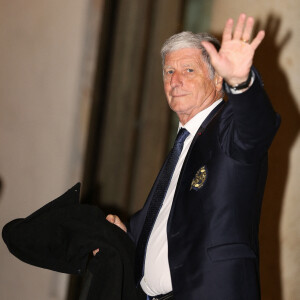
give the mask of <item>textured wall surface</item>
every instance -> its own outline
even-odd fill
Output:
[[[90,110],[97,37],[102,0],[47,0],[10,1],[0,0],[0,138],[1,142],[0,159],[0,227],[12,219],[25,216],[60,194],[81,178],[85,142]],[[255,63],[262,75],[268,92],[276,109],[282,115],[282,125],[270,150],[270,169],[263,207],[260,237],[261,245],[262,300],[296,300],[300,294],[300,226],[299,181],[300,141],[299,137],[300,119],[299,115],[300,97],[300,65],[298,56],[300,45],[300,3],[296,0],[251,0],[229,1],[189,0],[195,4],[202,3],[198,21],[194,10],[189,27],[198,26],[219,35],[228,17],[237,18],[241,11],[258,18],[260,28],[265,28],[267,33],[264,43],[257,52]],[[0,239],[0,299],[26,299],[65,300],[67,276],[36,268],[22,263],[9,254],[4,243]],[[142,198],[137,193],[134,198]],[[130,184],[138,184],[136,180]]]
[[[89,81],[92,76],[89,62],[95,54],[84,47],[88,45],[93,46],[93,31],[86,32],[88,26],[93,26],[92,22],[100,11],[99,6],[102,1],[68,0],[59,0],[47,1],[43,0],[13,1],[0,0],[0,107],[0,135],[1,139],[0,166],[1,191],[0,198],[0,227],[12,219],[26,216],[63,192],[81,179],[82,157],[83,157],[89,107]],[[21,262],[10,255],[1,238],[0,243],[0,299],[22,300],[37,299],[65,299],[67,276],[33,267]]]

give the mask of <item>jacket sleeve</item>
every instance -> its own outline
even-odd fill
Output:
[[[228,108],[224,115],[221,122],[219,140],[224,151],[231,157],[237,160],[250,163],[259,159],[265,155],[280,125],[280,117],[274,110],[264,89],[260,75],[253,67],[252,69],[255,75],[254,81],[251,87],[243,93],[237,94],[228,93]]]

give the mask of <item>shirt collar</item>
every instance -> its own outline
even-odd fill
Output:
[[[183,126],[179,121],[179,126],[178,130],[179,132],[180,128],[184,128],[189,131],[190,135],[189,137],[194,137],[197,132],[199,128],[203,122],[209,114],[223,99],[220,99],[216,101],[211,105],[205,109],[201,111],[197,114]]]

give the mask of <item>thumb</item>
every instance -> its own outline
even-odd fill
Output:
[[[211,61],[216,61],[218,59],[218,55],[219,55],[216,49],[210,42],[204,41],[200,43],[202,44],[202,45],[208,53],[210,57]]]
[[[114,224],[120,228],[125,232],[127,232],[127,229],[125,225],[120,219],[117,215],[115,215],[109,214],[108,216],[107,214],[106,220],[113,224]]]
[[[106,216],[106,220],[109,221],[109,222],[114,224],[116,220],[115,221],[116,217],[117,216],[110,214]]]

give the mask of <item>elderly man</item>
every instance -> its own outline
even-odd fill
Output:
[[[128,228],[128,232],[137,245],[136,254],[136,282],[150,299],[205,300],[260,300],[258,232],[261,205],[267,172],[267,152],[280,123],[279,116],[274,112],[266,94],[259,76],[252,64],[255,51],[264,38],[264,32],[260,31],[250,43],[250,38],[254,23],[254,19],[241,13],[234,31],[232,18],[225,25],[221,47],[215,38],[207,34],[194,34],[186,31],[175,35],[166,41],[162,49],[164,88],[169,106],[179,117],[179,129],[175,143],[158,176],[143,208],[132,217]],[[106,218],[126,231],[127,229],[117,216],[110,215]],[[222,98],[224,93],[223,87],[229,97],[227,103]]]

